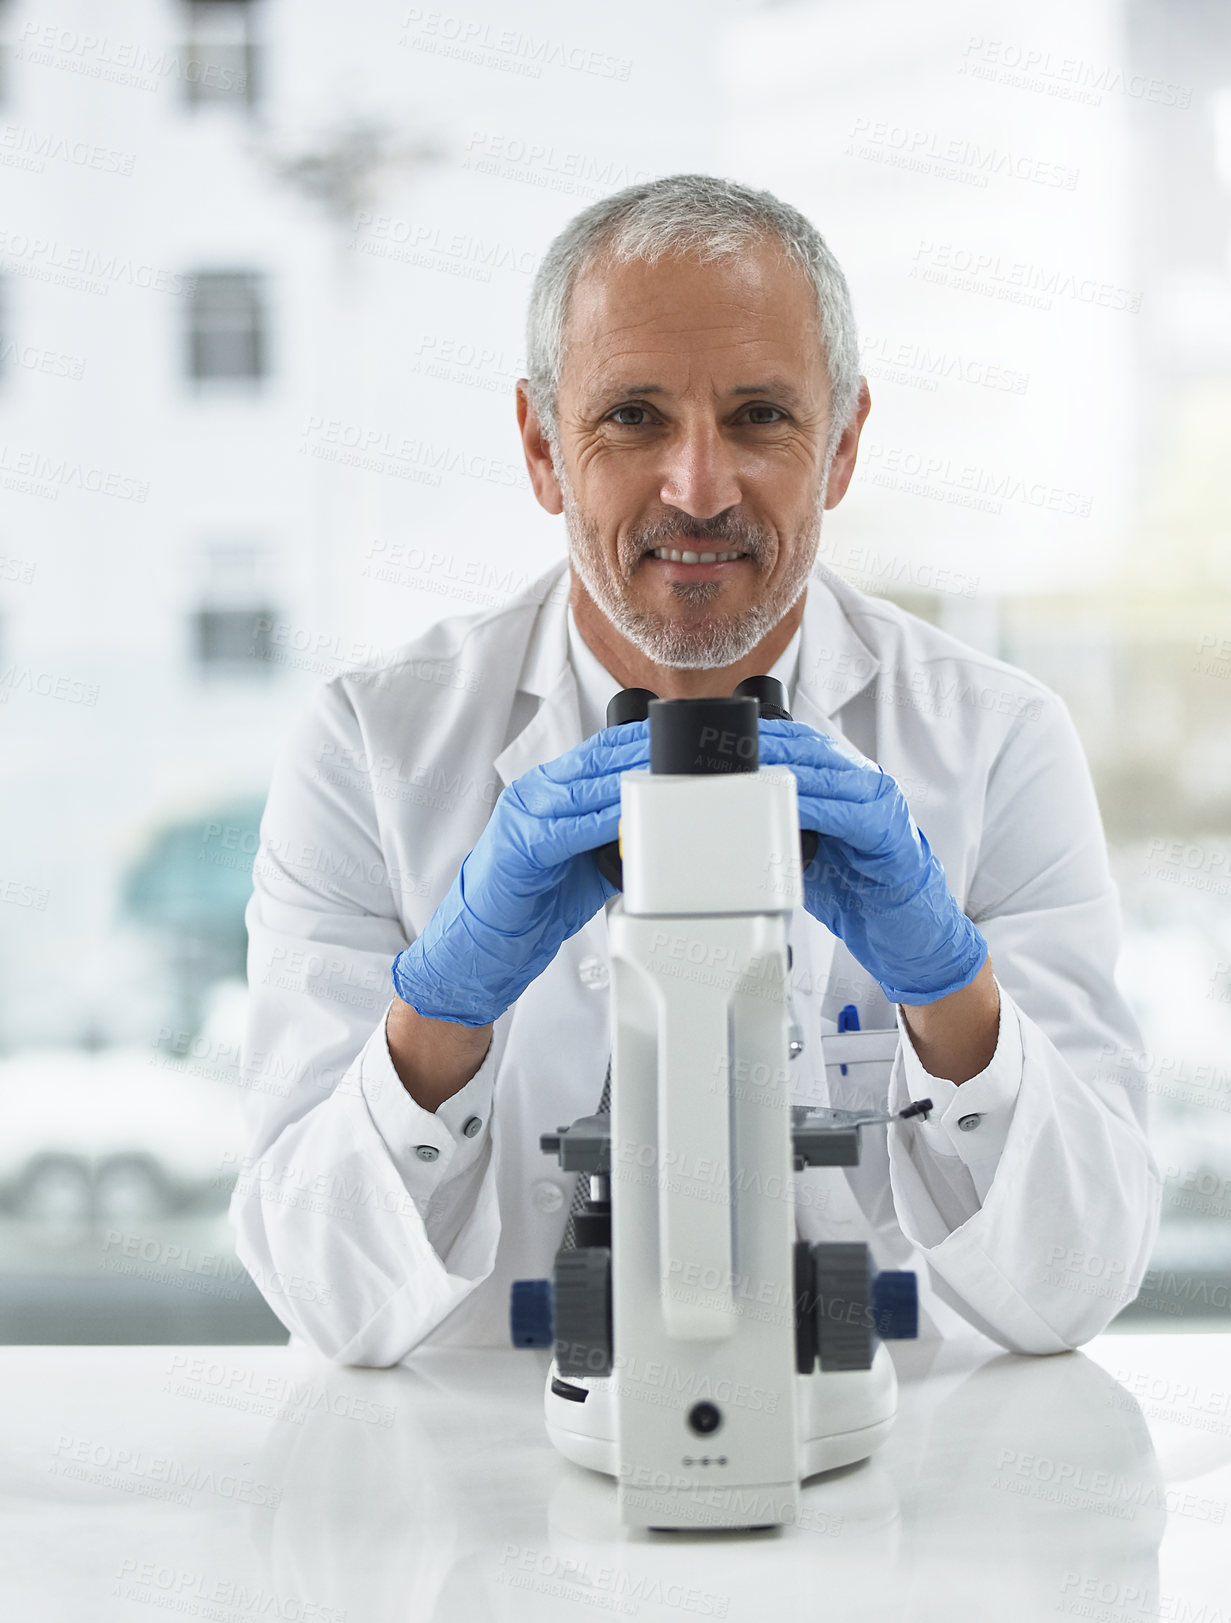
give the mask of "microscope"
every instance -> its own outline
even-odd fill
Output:
[[[554,1349],[544,1398],[548,1436],[565,1458],[617,1479],[621,1520],[628,1526],[659,1530],[768,1528],[796,1521],[803,1478],[868,1457],[889,1434],[896,1407],[896,1376],[883,1340],[917,1335],[916,1275],[876,1271],[865,1243],[809,1243],[796,1238],[793,1179],[807,1169],[858,1164],[861,1127],[894,1119],[891,1115],[791,1105],[791,1067],[804,1046],[790,1003],[788,920],[803,899],[802,874],[817,852],[817,834],[800,830],[795,779],[789,767],[758,767],[759,719],[789,718],[782,683],[754,676],[727,698],[661,701],[644,689],[625,689],[608,706],[607,726],[649,719],[651,766],[622,776],[619,840],[598,853],[600,869],[623,894],[609,906],[612,1053],[609,1108],[542,1135],[541,1148],[589,1189],[548,1279],[516,1281],[510,1294],[513,1344]],[[926,1116],[931,1101],[918,1101],[900,1115]]]

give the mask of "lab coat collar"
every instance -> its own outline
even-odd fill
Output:
[[[861,595],[826,566],[817,563],[813,571],[803,617],[799,667],[792,705],[792,717],[820,731],[841,733],[836,717],[846,704],[869,685],[881,667],[881,659],[856,631],[852,616],[860,609]]]
[[[527,595],[538,603],[517,685],[519,690],[542,700],[529,721],[496,759],[494,766],[505,786],[532,766],[553,758],[581,742],[580,710],[575,679],[568,657],[568,565],[562,559],[529,588]],[[858,606],[859,594],[824,565],[815,566],[802,621],[799,668],[792,708],[792,717],[819,730],[841,734],[836,714],[871,681],[881,666],[880,659],[854,628],[851,616]]]
[[[532,625],[523,664],[517,683],[518,690],[542,700],[530,719],[495,760],[494,767],[506,787],[528,769],[556,757],[581,742],[580,710],[575,679],[568,657],[568,635],[567,618],[569,577],[567,561],[562,559],[528,588],[527,595],[541,604]]]

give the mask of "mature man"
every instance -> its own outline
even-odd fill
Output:
[[[604,732],[605,702],[625,685],[672,697],[728,694],[745,676],[770,672],[787,683],[793,721],[762,723],[762,759],[794,769],[803,823],[822,837],[792,929],[794,1001],[807,1038],[793,1081],[797,1100],[901,1105],[928,1094],[939,1108],[930,1122],[882,1132],[857,1170],[800,1175],[796,1217],[806,1238],[867,1239],[880,1266],[919,1268],[926,1323],[941,1332],[971,1324],[1015,1350],[1056,1352],[1094,1335],[1140,1284],[1157,1222],[1160,1189],[1135,1098],[1106,1059],[1134,1045],[1134,1025],[1113,984],[1117,916],[1093,791],[1064,706],[1032,679],[851,588],[815,563],[822,517],[847,492],[869,403],[844,276],[809,221],[770,195],[702,176],[677,176],[622,191],[579,214],[551,246],[535,282],[517,410],[527,466],[539,504],[566,519],[569,559],[505,609],[446,621],[386,661],[332,680],[283,754],[270,791],[248,917],[252,1006],[245,1067],[254,1132],[232,1206],[240,1255],[289,1329],[340,1361],[389,1365],[421,1344],[505,1343],[508,1282],[547,1272],[566,1220],[572,1182],[539,1155],[538,1133],[597,1107],[609,1050],[604,902],[613,895],[593,856],[616,833],[621,773],[648,764],[645,724]],[[852,1002],[863,1027],[898,1028],[893,1061],[825,1071],[821,1041]],[[935,683],[956,697],[946,708],[925,700]]]

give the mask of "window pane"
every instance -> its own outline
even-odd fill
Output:
[[[268,609],[201,609],[194,614],[195,634],[195,656],[200,666],[213,668],[227,667],[233,670],[248,669],[263,672],[268,671],[271,649],[269,630],[274,616]]]
[[[255,66],[257,51],[254,43],[253,6],[245,0],[193,0],[186,7],[188,36],[184,51],[183,79],[186,99],[190,103],[213,102],[240,102],[251,105],[255,100]]]
[[[262,277],[250,272],[202,272],[196,276],[194,296],[190,302],[189,371],[192,378],[262,378],[267,371]]]

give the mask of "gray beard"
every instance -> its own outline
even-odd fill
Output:
[[[805,591],[818,550],[829,464],[825,468],[816,508],[806,531],[796,539],[788,569],[767,598],[735,614],[708,616],[693,626],[632,607],[620,589],[649,547],[667,544],[668,536],[689,539],[710,538],[709,550],[747,549],[758,566],[770,555],[766,533],[732,511],[702,523],[682,514],[658,526],[640,526],[625,539],[631,556],[620,558],[621,581],[606,562],[598,533],[581,512],[563,470],[563,458],[554,457],[562,495],[571,566],[593,601],[617,630],[642,655],[656,665],[679,670],[709,670],[729,667],[745,659],[791,610]],[[721,582],[676,583],[672,589],[677,601],[689,609],[704,609],[721,595]]]

